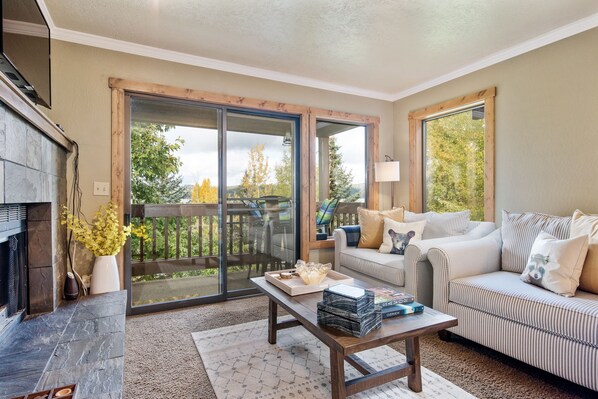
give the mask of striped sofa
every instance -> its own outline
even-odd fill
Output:
[[[433,308],[458,318],[460,324],[449,331],[593,390],[598,390],[598,295],[578,290],[574,297],[567,298],[537,286],[525,283],[519,279],[536,236],[542,230],[546,231],[560,239],[568,238],[571,218],[555,217],[548,215],[527,213],[503,215],[503,226],[486,237],[471,241],[439,245],[429,250],[428,257],[433,267],[434,291]],[[505,218],[515,218],[521,223],[505,222]]]
[[[334,230],[333,235],[335,239],[335,255],[334,270],[361,280],[373,286],[389,286],[404,290],[414,295],[417,301],[428,306],[432,306],[432,267],[428,261],[427,256],[428,248],[443,243],[477,239],[491,233],[496,227],[493,222],[469,222],[466,234],[440,238],[426,239],[419,241],[412,241],[407,247],[404,255],[379,253],[377,249],[361,248],[356,247],[359,237],[359,226],[355,226],[357,238],[351,245],[348,244],[346,231],[341,228]]]

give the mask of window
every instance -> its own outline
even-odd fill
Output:
[[[494,101],[495,89],[491,88],[410,113],[410,157],[413,167],[410,173],[410,181],[412,189],[410,193],[410,208],[414,211],[422,211],[451,212],[470,209],[472,220],[494,220],[494,175],[493,171],[494,131]]]
[[[310,116],[310,133],[312,140],[312,148],[313,160],[310,164],[311,170],[311,214],[315,215],[323,202],[327,199],[336,199],[340,201],[335,209],[332,222],[323,228],[314,221],[310,237],[310,248],[319,248],[333,246],[321,232],[330,235],[333,229],[340,225],[357,224],[357,206],[377,208],[377,184],[369,180],[373,175],[373,166],[377,158],[377,142],[378,118],[325,111],[312,110]]]

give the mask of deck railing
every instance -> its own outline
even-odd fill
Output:
[[[218,256],[219,252],[220,234],[227,234],[227,253],[229,266],[240,266],[277,261],[269,257],[269,242],[272,224],[261,217],[259,209],[252,208],[241,202],[230,202],[228,206],[227,218],[224,231],[219,233],[218,222],[218,204],[152,204],[132,205],[131,217],[134,224],[144,224],[150,238],[149,242],[134,238],[131,245],[132,251],[133,276],[138,276],[218,267],[219,261]],[[332,230],[338,226],[357,223],[357,207],[363,203],[340,203],[333,219]]]

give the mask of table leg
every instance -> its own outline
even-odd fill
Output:
[[[408,375],[408,386],[412,391],[417,392],[421,392],[422,390],[421,369],[420,358],[419,337],[414,337],[406,339],[406,352],[407,362],[415,368],[413,374]]]
[[[344,356],[335,350],[330,347],[330,359],[331,381],[332,399],[345,399],[346,397],[345,375],[344,366]]]
[[[277,336],[277,303],[270,299],[269,302],[269,306],[268,329],[268,342],[271,344],[276,344]]]

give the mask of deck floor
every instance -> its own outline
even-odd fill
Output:
[[[132,284],[132,298],[133,306],[148,304],[165,302],[182,299],[200,297],[219,294],[218,275],[211,276],[198,276],[179,278],[169,278],[150,281],[137,282]],[[237,290],[247,288],[253,288],[253,284],[249,281],[247,270],[244,271],[228,272],[228,290]],[[251,271],[250,278],[262,275],[255,267]]]

